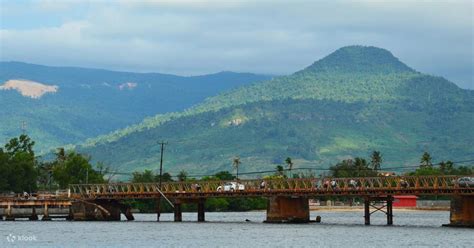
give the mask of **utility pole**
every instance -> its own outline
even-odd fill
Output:
[[[89,172],[89,168],[87,168],[86,173],[86,184],[88,184]]]
[[[49,170],[48,173],[48,180],[49,188],[49,192],[51,192],[51,185],[52,181],[51,183],[52,177],[52,170]]]
[[[162,181],[162,174],[163,158],[164,146],[167,145],[167,142],[162,141],[159,143],[161,147],[160,165],[160,171],[159,184],[159,188],[161,191]]]
[[[162,188],[162,178],[163,160],[164,146],[168,144],[167,142],[166,142],[163,141],[159,142],[161,148],[160,151],[161,151],[160,156],[160,162],[159,179],[159,189],[161,192]],[[161,212],[160,206],[161,200],[161,196],[160,196],[157,201],[157,221],[159,221]]]
[[[21,126],[22,134],[25,135],[26,131],[27,124],[26,121],[22,121]]]

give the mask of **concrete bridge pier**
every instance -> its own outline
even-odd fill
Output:
[[[50,221],[52,220],[50,216],[49,215],[48,204],[46,203],[45,202],[44,207],[43,216],[41,220],[44,221]]]
[[[180,200],[176,200],[174,203],[174,221],[177,222],[182,222],[182,205]]]
[[[15,219],[15,218],[12,213],[12,208],[11,204],[8,204],[6,211],[5,221],[14,221]]]
[[[182,205],[183,203],[192,204],[197,204],[197,221],[200,222],[204,222],[205,220],[205,203],[206,199],[204,198],[200,198],[198,199],[190,199],[186,200],[180,199],[175,199],[173,203],[174,207],[174,221],[177,222],[182,222]]]
[[[158,222],[160,221],[161,211],[161,197],[158,197],[158,198],[155,203],[156,205],[157,220]]]
[[[135,220],[133,215],[132,210],[130,206],[124,204],[120,204],[120,210],[125,216],[128,221],[132,221]]]
[[[32,207],[32,212],[30,218],[29,216],[29,220],[34,221],[39,219],[37,214],[36,212],[36,208],[34,207]]]
[[[474,228],[474,196],[470,196],[464,195],[466,196],[457,195],[459,196],[455,196],[451,199],[450,220],[450,224],[444,226],[463,227],[469,227]]]
[[[131,209],[129,206],[122,204],[117,201],[113,200],[97,200],[92,202],[84,201],[79,201],[73,202],[71,208],[71,215],[73,220],[83,220],[88,221],[92,220],[107,221],[121,221],[121,212],[126,216],[127,220],[134,220],[133,214],[131,213]]]
[[[277,196],[269,198],[267,208],[267,217],[265,222],[270,223],[308,223],[310,219],[309,204],[308,198],[304,197],[293,197]]]
[[[204,222],[205,220],[205,198],[200,198],[198,201],[197,206],[198,204],[198,222]]]
[[[387,225],[393,225],[393,197],[391,196],[379,197],[369,197],[369,196],[365,198],[364,205],[364,213],[365,225],[370,225],[370,220],[371,214],[376,213],[374,212],[380,211],[386,214],[387,220]],[[373,202],[384,202],[382,203],[384,204],[380,205],[373,204]],[[371,212],[371,207],[375,209],[375,210]]]

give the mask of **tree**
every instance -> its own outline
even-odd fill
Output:
[[[236,170],[236,179],[239,179],[239,167],[241,163],[240,159],[238,156],[233,158],[233,162],[232,164],[233,166]]]
[[[461,166],[455,167],[453,162],[448,160],[447,162],[443,161],[439,164],[439,168],[430,166],[421,167],[417,169],[413,172],[407,173],[410,175],[418,176],[431,175],[470,175],[474,174],[474,167],[471,168],[467,166]]]
[[[452,161],[448,160],[445,164],[446,164],[445,168],[448,173],[453,171],[454,167],[454,163]]]
[[[276,168],[276,175],[279,176],[283,176],[283,172],[284,170],[283,166],[279,165],[277,165]]]
[[[383,162],[383,159],[381,154],[380,151],[373,151],[371,157],[371,161],[372,169],[376,171],[379,171],[381,167],[381,163]]]
[[[30,139],[27,135],[23,134],[18,137],[20,138],[14,138],[9,141],[5,146],[5,148],[6,152],[13,155],[22,152],[27,153],[34,157],[33,147],[35,143],[35,142]]]
[[[180,181],[184,181],[186,180],[188,175],[186,171],[182,170],[178,173],[177,177],[179,182]]]
[[[432,159],[429,153],[428,152],[424,152],[424,153],[421,158],[420,163],[420,168],[432,167],[432,163],[431,161]]]
[[[439,163],[439,168],[443,174],[447,175],[452,174],[456,174],[456,169],[454,168],[454,164],[453,162],[448,160],[449,161],[443,161]]]
[[[67,158],[66,155],[65,149],[61,147],[62,148],[58,148],[56,154],[55,152],[56,157],[56,161],[60,162],[64,162],[66,159]]]
[[[132,182],[135,183],[148,183],[156,181],[155,178],[155,176],[151,170],[146,170],[143,172],[134,172],[132,175]]]
[[[73,151],[71,151],[64,156],[66,157],[62,157],[61,153],[58,153],[55,161],[53,167],[53,177],[56,183],[62,188],[66,188],[69,184],[92,183],[103,183],[104,181],[103,175],[97,171],[93,169],[90,163],[90,159],[84,156]]]
[[[285,163],[287,164],[289,172],[290,172],[290,176],[291,175],[291,171],[293,167],[293,163],[290,157],[288,157],[285,159]]]
[[[377,172],[368,166],[367,161],[362,158],[356,157],[354,160],[350,159],[344,160],[340,162],[335,165],[330,167],[331,175],[334,177],[342,178],[351,177],[367,177],[376,176]]]
[[[166,172],[162,174],[162,182],[172,182],[173,180],[171,174],[167,172]],[[160,176],[158,173],[155,177],[155,182],[159,182]]]
[[[359,177],[365,174],[366,170],[370,169],[369,168],[367,161],[364,159],[356,156],[354,164],[356,172],[356,176]]]
[[[9,191],[11,190],[9,181],[8,180],[10,177],[10,173],[9,158],[8,154],[4,153],[3,149],[1,147],[0,150],[0,174],[1,172],[0,181],[0,192],[5,191]]]
[[[439,164],[439,168],[444,175],[447,171],[446,161],[445,163],[445,161],[441,161]]]
[[[37,165],[37,169],[38,177],[37,179],[38,185],[41,189],[47,190],[51,190],[52,188],[53,176],[52,174],[54,162],[42,162]]]
[[[235,178],[230,172],[226,171],[222,171],[217,173],[213,176],[216,178],[220,180],[233,180]]]
[[[31,192],[36,190],[37,186],[37,175],[36,161],[33,150],[34,142],[26,135],[22,135],[18,138],[13,138],[6,144],[4,149],[0,147],[0,191],[8,191],[21,192],[26,191]]]

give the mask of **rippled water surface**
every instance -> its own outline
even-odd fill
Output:
[[[20,246],[33,247],[474,247],[474,229],[440,227],[449,221],[449,212],[443,211],[400,211],[394,210],[394,226],[389,227],[384,225],[386,220],[385,215],[379,214],[372,215],[372,226],[364,226],[363,212],[340,212],[314,211],[310,213],[313,220],[319,214],[322,218],[322,223],[298,224],[266,224],[261,222],[265,219],[265,212],[250,212],[206,213],[206,223],[196,223],[197,213],[183,213],[183,223],[172,223],[173,214],[162,214],[162,222],[155,222],[156,214],[135,214],[136,221],[130,222],[125,221],[117,222],[72,222],[68,221],[34,222],[28,221],[0,222],[0,247]]]

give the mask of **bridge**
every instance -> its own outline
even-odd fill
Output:
[[[120,214],[124,213],[128,220],[134,219],[129,207],[123,204],[123,200],[136,199],[144,199],[165,200],[173,207],[175,221],[182,221],[181,204],[186,203],[198,204],[198,221],[205,221],[205,212],[204,205],[207,198],[252,197],[263,197],[268,199],[267,215],[266,222],[309,222],[309,206],[308,199],[332,196],[359,197],[364,200],[365,224],[370,224],[370,215],[378,210],[386,213],[388,226],[393,223],[393,195],[412,195],[423,196],[430,195],[449,196],[451,200],[451,212],[450,221],[451,225],[466,226],[474,226],[474,185],[463,180],[467,176],[390,176],[388,177],[340,178],[268,179],[250,180],[208,181],[192,181],[163,183],[160,188],[160,183],[121,183],[99,184],[78,184],[70,185],[67,195],[61,196],[71,200],[71,218],[78,220],[92,220],[96,219],[111,220],[120,220]],[[157,206],[158,219],[161,210]]]

